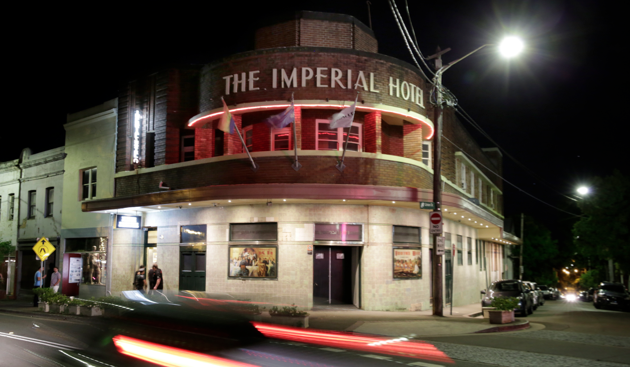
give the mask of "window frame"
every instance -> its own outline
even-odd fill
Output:
[[[37,194],[37,190],[29,190],[28,193],[28,205],[27,218],[30,219],[34,219],[36,215],[36,206]]]
[[[457,247],[457,259],[458,265],[463,265],[463,236],[461,235],[456,235]]]
[[[468,265],[473,265],[472,256],[472,239],[471,237],[467,237],[467,245],[468,261]]]
[[[0,220],[2,220],[2,197],[0,194]]]
[[[461,188],[466,191],[467,190],[466,179],[466,165],[462,162],[461,161],[460,170],[460,188]]]
[[[422,142],[422,163],[426,165],[427,167],[432,168],[432,141],[426,140]],[[427,147],[427,151],[426,149],[427,155],[426,162],[425,164],[425,159],[424,155],[425,151],[425,146]]]
[[[323,151],[343,151],[345,141],[344,138],[344,128],[339,127],[341,128],[337,128],[337,139],[338,149],[320,149]],[[363,123],[353,121],[351,127],[358,127],[358,137],[359,139],[357,152],[362,152],[363,145],[362,134],[362,130]],[[316,119],[315,124],[315,150],[319,150],[319,123],[330,123],[330,120],[320,119]]]
[[[95,170],[98,176],[98,171],[96,166],[87,168],[80,170],[79,179],[80,177],[79,192],[79,201],[92,200],[97,197],[96,192],[93,192],[93,186],[96,185],[98,189],[98,178],[94,181],[92,180],[93,176],[93,171]],[[83,198],[83,189],[86,184],[88,187],[88,194],[87,198]],[[83,177],[86,170],[88,173],[88,183],[83,182]]]
[[[180,138],[180,162],[194,161],[195,159],[195,155],[194,157],[195,151],[195,137],[194,130],[192,130],[192,134],[181,135]],[[185,147],[184,144],[184,140],[190,138],[194,139],[193,140],[193,145],[190,147]],[[189,160],[185,160],[185,154],[189,152],[193,152],[193,158]]]
[[[471,170],[470,173],[471,183],[470,188],[470,192],[473,198],[474,198],[475,194],[475,176],[474,171]]]
[[[15,195],[16,194],[12,193],[8,195],[8,209],[7,216],[9,221],[12,221],[14,218],[15,198]]]
[[[285,127],[280,129],[271,128],[271,151],[279,151],[281,150],[276,150],[275,143],[275,136],[280,134],[287,133],[288,133],[289,139],[288,149],[287,150],[289,151],[293,149],[293,140],[292,127],[289,125]]]
[[[44,211],[45,217],[52,217],[53,215],[54,203],[54,187],[47,187],[45,193],[45,206]],[[52,203],[51,201],[52,198]]]
[[[254,136],[253,127],[255,125],[250,125],[243,128],[242,129],[243,139],[247,148],[249,152],[252,152],[253,150],[253,134]],[[251,143],[249,146],[247,140],[248,139],[247,135],[250,131],[251,133]],[[272,144],[273,146],[273,142],[272,140]]]

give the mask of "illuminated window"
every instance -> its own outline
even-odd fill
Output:
[[[316,150],[343,150],[343,146],[345,143],[345,139],[349,128],[341,128],[331,129],[328,120],[317,120],[316,127],[316,133],[317,139]],[[350,138],[347,149],[349,151],[362,151],[362,147],[361,143],[362,139],[362,124],[356,123],[352,123],[350,134]]]
[[[28,218],[31,219],[35,218],[36,210],[36,192],[37,191],[33,190],[28,192]]]
[[[82,189],[81,194],[81,200],[95,199],[97,191],[97,167],[93,168],[81,170],[81,185]]]
[[[248,151],[251,152],[253,151],[253,125],[246,126],[248,127],[243,128],[243,135]]]
[[[195,160],[195,137],[194,132],[192,134],[186,135],[181,136],[181,162],[190,161]]]
[[[206,243],[206,224],[203,225],[184,225],[180,227],[180,243]]]
[[[53,215],[54,201],[54,188],[51,187],[46,189],[45,213],[45,217],[48,217]]]
[[[432,146],[431,141],[423,141],[422,146],[422,163],[429,167],[432,167],[432,162],[431,158],[432,154]]]
[[[288,150],[292,149],[292,128],[290,126],[280,129],[272,129],[272,151]]]

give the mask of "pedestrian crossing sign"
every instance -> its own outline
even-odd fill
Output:
[[[45,261],[55,250],[55,247],[45,238],[40,238],[37,242],[32,248],[36,255],[41,261]]]

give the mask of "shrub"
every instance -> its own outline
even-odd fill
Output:
[[[273,316],[280,316],[301,317],[308,316],[308,312],[302,311],[297,310],[297,306],[294,304],[290,305],[292,306],[285,306],[280,309],[276,306],[273,306],[269,311],[270,315]]]
[[[56,293],[54,294],[48,298],[49,302],[53,304],[66,305],[68,304],[70,300],[69,297],[59,293]]]
[[[496,310],[507,311],[511,311],[515,309],[518,305],[519,301],[519,299],[514,297],[497,297],[492,300],[491,306],[496,308]]]
[[[45,302],[46,303],[50,302],[50,298],[54,296],[55,294],[53,289],[51,288],[37,288],[32,291],[41,299],[41,302]]]

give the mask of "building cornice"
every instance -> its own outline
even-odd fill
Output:
[[[57,161],[63,160],[68,155],[64,152],[62,152],[53,155],[41,158],[35,159],[30,159],[26,160],[20,164],[20,167],[24,169],[33,167],[54,162]]]
[[[64,124],[64,127],[66,131],[101,121],[105,119],[111,118],[115,118],[117,115],[117,108],[112,108],[105,111],[98,113]]]

